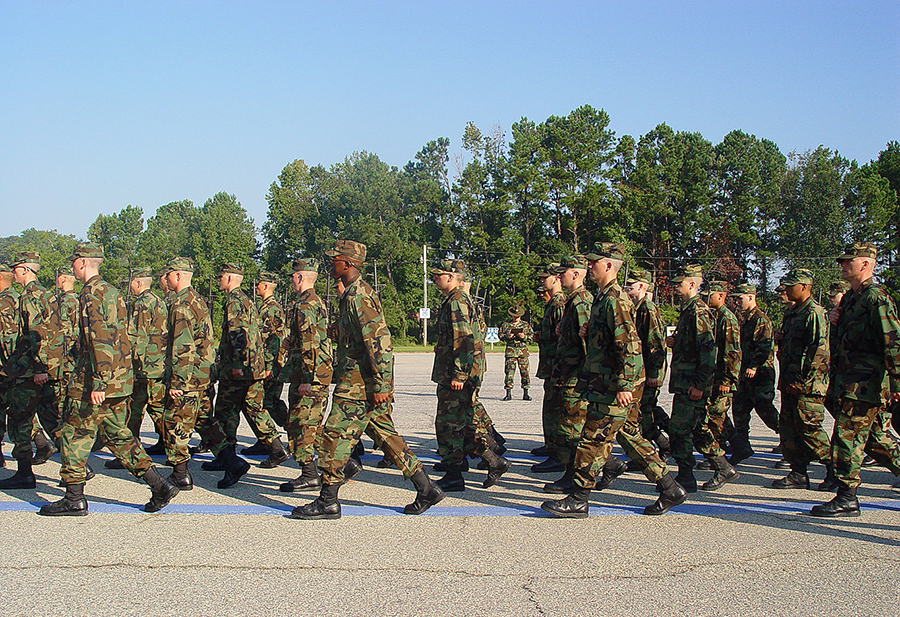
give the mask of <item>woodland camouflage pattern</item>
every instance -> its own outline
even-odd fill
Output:
[[[697,295],[685,301],[681,309],[675,332],[669,392],[675,394],[687,394],[690,387],[696,388],[709,396],[714,379],[717,359],[714,329],[714,318],[711,310]]]
[[[217,363],[220,379],[260,380],[264,377],[266,366],[258,315],[255,306],[240,288],[236,288],[227,294],[223,302],[222,333],[217,353]],[[243,376],[239,378],[231,378],[231,370],[243,370]]]
[[[539,328],[540,335],[538,340],[539,352],[539,362],[536,377],[543,379],[547,379],[551,376],[553,359],[555,358],[558,341],[557,327],[561,320],[565,305],[566,297],[564,293],[559,290],[546,304]]]
[[[155,380],[163,378],[165,372],[168,332],[168,312],[165,302],[149,290],[145,290],[133,299],[129,323],[129,332],[134,343],[133,364],[136,380]]]
[[[168,335],[165,378],[170,389],[182,390],[186,392],[201,392],[210,386],[214,361],[213,342],[213,329],[207,304],[194,288],[190,286],[183,289],[173,296],[168,315]]]
[[[791,318],[784,326],[782,339],[780,345],[780,370],[778,387],[783,393],[788,392],[788,385],[795,388],[794,394],[824,396],[828,390],[830,358],[828,324],[824,309],[811,297],[802,304],[794,307]]]
[[[585,343],[580,334],[580,328],[589,322],[593,297],[584,287],[580,286],[567,296],[559,326],[558,340],[552,378],[555,384],[562,387],[566,386],[573,387],[577,384],[578,373],[581,369],[585,359],[586,351]]]
[[[66,379],[73,372],[79,333],[78,328],[79,298],[75,291],[61,291],[56,294],[50,295],[49,313],[45,324],[42,328],[46,347],[47,367],[50,379],[57,380]]]

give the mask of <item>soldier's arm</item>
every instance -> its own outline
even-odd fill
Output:
[[[740,329],[738,321],[733,316],[729,316],[726,321],[725,330],[725,369],[723,377],[723,383],[731,386],[736,384],[739,378],[742,357],[741,353],[740,338]]]
[[[613,334],[615,351],[619,359],[620,372],[616,379],[616,390],[620,393],[633,393],[642,374],[643,360],[640,338],[633,319],[633,315],[627,304],[620,299],[616,299],[613,305],[613,310],[609,311],[608,326]],[[623,401],[619,400],[620,406]]]
[[[900,317],[896,304],[885,291],[881,293],[877,307],[877,318],[881,325],[881,330],[884,342],[885,364],[888,375],[891,395],[894,401],[900,400]]]
[[[590,322],[591,314],[592,302],[590,298],[584,298],[583,301],[576,303],[575,320],[575,332],[580,333],[585,326]],[[586,339],[581,338],[582,351],[586,354]]]
[[[169,388],[175,390],[183,390],[192,380],[194,373],[194,365],[199,360],[192,328],[193,316],[187,307],[181,304],[177,304],[171,308],[170,325],[170,335],[171,347],[169,351],[171,358],[171,378]]]
[[[319,360],[321,337],[325,336],[325,324],[324,320],[320,322],[318,314],[314,306],[308,305],[297,305],[297,330],[302,350],[300,354],[298,370],[298,381],[302,383],[312,383],[314,379]]]
[[[240,369],[249,365],[249,332],[251,315],[247,307],[241,302],[241,298],[236,295],[229,295],[229,304],[228,335],[234,353],[232,369]]]
[[[132,326],[129,333],[131,335],[133,344],[133,353],[135,357],[141,359],[146,356],[150,329],[152,322],[152,316],[148,308],[141,303],[136,302],[133,308]]]
[[[475,357],[475,343],[474,334],[471,323],[472,315],[467,304],[457,299],[450,301],[449,309],[451,318],[452,338],[451,348],[453,353],[453,366],[455,374],[452,381],[465,382],[470,376]]]
[[[93,357],[92,392],[105,392],[112,377],[114,366],[114,332],[113,323],[114,317],[111,313],[109,303],[105,303],[101,298],[89,293],[85,298],[84,307],[85,311],[84,338],[88,351]]]
[[[363,342],[372,370],[375,394],[388,394],[392,388],[393,357],[389,331],[387,327],[379,304],[375,298],[365,294],[359,294],[355,296],[356,302],[356,314]]]
[[[274,306],[270,306],[265,309],[265,313],[260,313],[261,331],[264,341],[264,355],[265,367],[267,371],[274,370],[274,365],[277,359],[282,340],[283,318],[278,312]]]
[[[501,341],[508,342],[511,338],[510,329],[510,325],[507,323],[503,323],[500,328],[498,333],[498,337]]]
[[[752,345],[752,351],[749,358],[748,368],[758,369],[765,365],[774,348],[775,343],[774,338],[774,328],[772,322],[766,319],[758,319],[754,329]]]
[[[665,374],[667,359],[667,349],[665,345],[665,339],[664,335],[665,329],[658,312],[651,312],[649,316],[649,324],[647,340],[647,349],[643,350],[646,360],[645,370],[647,379],[656,379],[661,382],[664,378]]]
[[[820,316],[816,311],[811,311],[805,324],[807,345],[802,358],[798,373],[798,381],[797,386],[802,393],[812,393],[816,382],[823,379],[828,374],[829,360],[829,345],[827,319],[823,312]]]
[[[695,380],[695,388],[709,395],[709,387],[713,382],[717,361],[717,347],[714,334],[714,324],[708,313],[696,312],[694,322],[698,359],[697,372]]]

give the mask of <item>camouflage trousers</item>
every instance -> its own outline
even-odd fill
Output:
[[[642,435],[640,425],[640,393],[635,392],[636,398],[629,406],[623,407],[592,401],[587,404],[586,419],[583,432],[574,456],[574,482],[577,487],[592,489],[596,483],[596,477],[601,471],[611,452],[613,440],[617,440],[631,460],[635,461],[648,479],[655,483],[668,473],[666,465],[659,457],[653,445]]]
[[[201,446],[209,448],[207,438],[203,436],[208,434],[211,426],[218,423],[214,415],[214,404],[216,397],[216,388],[214,384],[210,384],[207,389],[200,393],[199,410],[195,424],[195,431],[201,436]]]
[[[828,438],[823,428],[824,413],[823,396],[790,394],[782,392],[781,409],[779,420],[779,432],[783,456],[791,465],[792,470],[805,473],[808,464],[813,461],[830,461],[830,446]]]
[[[775,396],[775,377],[774,368],[760,367],[753,379],[741,378],[734,393],[732,408],[734,431],[732,435],[727,435],[728,440],[732,442],[736,451],[751,450],[749,437],[750,431],[751,413],[754,409],[766,426],[777,434],[779,430],[779,413],[773,403]]]
[[[831,460],[838,483],[845,488],[852,489],[860,485],[860,471],[864,455],[868,454],[894,474],[900,477],[900,448],[887,433],[889,418],[884,406],[844,398],[840,400],[831,441]],[[871,433],[876,426],[882,437],[875,441],[870,440]]]
[[[525,355],[517,356],[505,357],[505,380],[504,385],[505,389],[510,390],[514,387],[513,386],[517,365],[519,370],[521,379],[521,384],[522,388],[527,390],[530,386],[530,376],[529,357],[526,350]]]
[[[282,395],[285,383],[274,379],[264,380],[264,389],[263,408],[267,411],[274,422],[279,427],[286,428],[288,420],[288,407],[282,399]]]
[[[25,379],[18,379],[8,395],[8,409],[7,416],[9,439],[14,445],[12,456],[18,460],[30,461],[33,455],[31,443],[35,430],[35,416],[44,430],[52,441],[57,442],[62,422],[61,406],[57,398],[54,381],[48,381],[41,385],[35,384],[30,376]]]
[[[139,438],[145,409],[150,417],[157,432],[161,437],[161,425],[166,404],[166,386],[162,379],[135,379],[134,381],[127,423],[129,429],[135,437]]]
[[[85,465],[95,440],[98,435],[114,456],[120,460],[127,470],[137,477],[141,477],[154,465],[139,442],[128,429],[126,424],[129,402],[129,396],[109,398],[99,405],[92,405],[89,391],[78,398],[69,398],[67,417],[61,428],[59,442],[61,466],[60,475],[65,484],[81,484],[85,482]]]
[[[461,390],[454,390],[448,385],[438,384],[437,389],[437,410],[435,420],[435,430],[438,446],[438,454],[448,467],[461,467],[466,456],[481,457],[487,448],[486,431],[477,431],[475,410],[478,388],[465,383]]]
[[[557,446],[557,461],[567,464],[572,461],[583,431],[587,414],[587,401],[582,399],[574,387],[558,387],[561,404],[558,430],[559,440]]]
[[[186,391],[179,397],[168,397],[161,421],[161,435],[164,444],[168,464],[173,466],[190,460],[189,442],[194,430],[199,433],[203,442],[207,445],[212,453],[216,456],[228,446],[226,435],[216,417],[210,414],[205,417],[202,426],[199,422],[203,401],[206,395],[203,391]]]
[[[881,444],[885,444],[892,443],[894,440],[890,433],[891,417],[891,406],[880,407],[872,424],[867,441],[865,449],[867,454],[870,448],[878,450]],[[830,414],[832,418],[837,419],[839,408],[839,402],[833,395],[830,389],[824,398],[823,404],[826,411]],[[899,431],[897,414],[893,414],[893,423],[894,429]],[[900,406],[895,405],[894,409],[897,409],[897,413],[900,413]]]
[[[292,456],[301,466],[312,462],[316,453],[317,442],[322,432],[321,425],[328,399],[328,386],[319,386],[313,385],[309,394],[302,395],[297,391],[298,383],[290,383],[288,396],[290,405],[286,425],[290,451]]]
[[[258,440],[268,444],[279,438],[278,430],[268,412],[263,408],[264,390],[264,382],[260,380],[236,380],[228,379],[219,381],[219,388],[215,408],[215,416],[224,430],[230,445],[236,445],[237,430],[240,422],[240,413],[243,412],[244,416]]]
[[[408,479],[423,467],[395,428],[391,417],[392,401],[376,405],[364,400],[333,398],[332,408],[324,425],[319,453],[319,467],[322,473],[324,485],[340,484],[343,480],[343,468],[364,431],[376,437],[378,445],[395,465],[402,471],[404,478]]]
[[[663,408],[658,403],[660,391],[659,387],[645,388],[640,399],[640,421],[642,434],[649,440],[655,440],[664,432],[669,433],[669,417]]]
[[[543,383],[544,393],[542,404],[542,427],[545,445],[549,451],[554,452],[558,449],[560,440],[560,432],[559,427],[561,419],[561,411],[563,403],[560,389],[551,383],[549,379],[545,379]]]
[[[699,451],[704,452],[710,450],[720,449],[724,453],[721,447],[723,442],[722,438],[728,411],[732,402],[732,393],[720,394],[715,386],[716,396],[708,399],[705,416],[695,429],[693,435],[693,441]]]
[[[696,401],[692,401],[687,394],[674,394],[670,424],[670,439],[672,456],[680,467],[694,468],[695,464],[694,451],[694,434],[698,427],[703,424],[707,413],[707,401],[706,396]],[[710,432],[704,440],[697,444],[699,451],[708,458],[715,458],[725,455],[723,451]]]
[[[493,426],[492,420],[478,397],[478,392],[476,392],[474,410],[474,420],[475,430],[477,434],[486,436],[490,447],[490,440],[491,430]]]

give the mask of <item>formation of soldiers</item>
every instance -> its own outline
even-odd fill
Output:
[[[189,258],[175,257],[155,276],[147,267],[130,272],[131,302],[98,275],[104,249],[96,243],[79,243],[51,293],[37,283],[41,256],[26,251],[0,270],[0,429],[7,430],[18,468],[0,483],[2,491],[35,488],[34,468],[59,450],[64,498],[40,508],[43,515],[86,515],[84,485],[95,473],[86,462],[91,451],[106,445],[118,464],[151,486],[146,512],[161,510],[180,492],[194,488],[189,466],[193,454],[207,451],[215,455],[202,468],[221,471],[220,490],[236,485],[251,467],[235,450],[241,414],[258,440],[241,453],[268,454],[259,466],[272,469],[293,457],[301,473],[278,487],[282,492],[319,491],[318,498],[291,511],[294,519],[339,519],[338,488],[362,469],[360,438],[364,432],[417,490],[405,513],[419,515],[451,493],[464,491],[469,458],[481,459],[484,489],[495,485],[510,468],[504,441],[478,397],[485,370],[485,317],[469,293],[468,273],[462,260],[442,260],[430,273],[444,298],[436,318],[437,336],[432,377],[438,391],[435,426],[442,477],[433,483],[394,425],[391,417],[394,387],[392,343],[378,296],[362,276],[367,247],[341,239],[326,254],[340,295],[337,318],[330,325],[325,303],[314,291],[321,264],[312,257],[293,261],[291,287],[295,297],[286,313],[274,298],[278,276],[263,271],[256,282],[258,307],[241,289],[245,272],[239,264],[224,263],[218,272],[218,288],[224,292],[221,338],[215,350],[210,308],[192,286],[194,264]],[[669,337],[652,298],[654,284],[648,271],[631,269],[622,288],[617,280],[626,258],[621,244],[597,243],[592,252],[550,264],[537,276],[546,305],[538,331],[521,319],[524,310],[515,306],[499,334],[507,342],[505,389],[509,400],[517,364],[528,401],[528,341],[536,339],[540,348],[537,376],[543,380],[542,430],[545,444],[531,452],[547,459],[531,467],[534,473],[562,473],[542,490],[565,497],[544,502],[541,508],[559,517],[587,517],[591,491],[605,489],[629,468],[643,472],[660,493],[644,514],[664,514],[698,489],[712,491],[740,478],[736,467],[754,454],[748,435],[752,409],[778,434],[788,476],[772,483],[775,489],[809,489],[808,464],[822,462],[827,472],[817,490],[837,492],[834,498],[810,511],[815,516],[858,516],[856,495],[864,453],[900,476],[900,450],[889,431],[900,419],[892,410],[900,403],[900,320],[890,296],[871,281],[878,253],[871,243],[855,243],[840,258],[843,282],[829,289],[834,306],[828,313],[813,300],[813,276],[807,269],[790,271],[779,289],[787,309],[779,332],[756,304],[756,287],[744,283],[731,292],[740,307],[737,317],[726,305],[727,283],[704,280],[701,266],[687,265],[671,282],[683,302],[674,334]],[[159,444],[146,450],[137,438],[146,410],[159,436]],[[670,416],[658,403],[667,368],[673,401]],[[163,479],[147,451],[164,455],[172,474]],[[774,410],[775,358],[780,362],[781,412]],[[831,440],[822,428],[825,409],[836,419]],[[631,460],[626,464],[610,454],[616,440]],[[712,476],[699,487],[695,467],[712,469]],[[166,301],[150,290],[157,277]],[[584,286],[588,277],[598,285],[594,296]],[[188,447],[194,432],[201,436],[198,448]],[[671,474],[665,460],[673,457],[678,474]],[[281,442],[279,426],[287,432],[288,448]],[[281,400],[286,382],[288,405]],[[696,464],[695,448],[705,459]],[[84,285],[76,296],[75,279]]]

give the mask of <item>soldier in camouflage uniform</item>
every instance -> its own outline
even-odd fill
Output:
[[[876,442],[868,441],[875,421],[884,423],[884,408],[900,399],[900,319],[897,308],[888,293],[872,281],[873,270],[876,264],[877,250],[873,243],[858,242],[847,247],[844,254],[838,258],[842,271],[842,277],[852,288],[843,297],[834,323],[836,347],[832,357],[836,365],[834,371],[834,394],[839,403],[831,443],[831,459],[838,485],[837,494],[830,502],[812,507],[810,515],[827,517],[859,515],[859,505],[856,494],[860,481],[860,468],[865,451],[896,475],[900,475],[900,448],[887,436],[886,427],[882,424],[882,437]]]
[[[505,379],[504,386],[506,390],[506,394],[503,400],[508,401],[512,399],[512,390],[517,364],[519,369],[523,391],[523,400],[528,401],[532,400],[528,392],[530,385],[530,373],[528,344],[534,336],[534,332],[530,324],[522,320],[525,310],[523,306],[514,306],[507,310],[513,321],[503,323],[499,331],[499,338],[506,343],[504,356],[505,360]]]
[[[151,488],[151,498],[143,509],[149,513],[164,508],[179,491],[175,485],[161,478],[148,455],[126,426],[128,399],[132,391],[133,372],[131,360],[132,348],[127,332],[127,311],[122,294],[100,278],[99,268],[104,256],[102,245],[90,242],[77,245],[71,258],[75,275],[84,285],[79,295],[79,338],[77,358],[68,389],[69,400],[68,413],[60,433],[59,443],[62,480],[67,487],[63,499],[41,507],[40,514],[49,516],[84,515],[89,511],[83,492],[86,475],[85,464],[99,430],[106,445],[134,476],[144,479]]]
[[[824,410],[823,401],[829,379],[828,369],[829,355],[828,327],[824,309],[812,299],[813,275],[808,269],[793,270],[783,279],[786,293],[795,306],[792,317],[786,325],[780,347],[780,369],[778,386],[781,393],[780,434],[784,457],[790,463],[791,471],[786,477],[773,481],[772,486],[779,489],[800,488],[808,489],[810,485],[807,468],[811,461],[821,461],[828,469],[828,476],[832,477],[828,437],[823,429]]]
[[[435,424],[438,447],[447,474],[436,483],[445,491],[463,491],[465,487],[462,465],[467,455],[482,458],[488,465],[488,475],[482,486],[488,489],[511,467],[505,458],[497,456],[490,447],[486,434],[476,430],[475,407],[481,382],[484,353],[483,342],[478,335],[477,311],[471,298],[463,288],[465,264],[458,260],[444,260],[431,271],[435,285],[445,297],[436,317],[437,337],[431,380],[437,384],[437,409]]]
[[[669,389],[673,396],[670,430],[672,454],[678,465],[679,472],[675,480],[689,493],[697,491],[697,484],[693,472],[695,464],[693,435],[705,416],[708,399],[712,392],[716,369],[715,316],[699,296],[699,289],[702,282],[702,268],[696,264],[688,264],[672,279],[676,293],[682,298],[682,305],[674,336],[666,338],[666,343],[673,351]],[[701,453],[708,458],[713,459],[716,472],[710,482],[712,488],[718,488],[722,482],[736,479],[738,475],[725,458],[724,451],[713,438],[703,444],[699,444]]]
[[[395,429],[391,416],[391,401],[393,393],[393,356],[390,335],[381,308],[381,304],[373,288],[360,277],[366,254],[366,245],[354,241],[340,240],[325,254],[331,258],[332,276],[344,286],[339,305],[333,403],[323,431],[319,461],[323,483],[318,499],[292,511],[291,517],[302,519],[337,519],[342,515],[337,492],[344,477],[344,468],[363,431],[369,428],[378,436],[385,452],[417,489],[416,499],[403,510],[407,514],[420,514],[443,498],[444,492],[430,481],[421,464]]]
[[[263,405],[277,425],[284,427],[287,422],[287,407],[282,398],[284,383],[280,377],[284,359],[281,355],[281,346],[286,334],[286,321],[285,312],[275,296],[278,280],[277,274],[263,270],[259,275],[259,279],[256,284],[256,291],[259,298],[258,310],[261,334],[263,343],[266,372],[264,388],[265,392]]]
[[[215,415],[225,430],[229,443],[236,444],[236,435],[242,411],[258,440],[266,444],[270,452],[269,457],[260,463],[261,468],[274,468],[289,458],[282,444],[277,428],[268,412],[263,408],[265,367],[265,355],[256,308],[240,288],[243,278],[243,268],[238,264],[226,262],[220,270],[218,277],[220,290],[227,292],[223,304],[222,333],[217,354],[217,370],[219,378],[219,390],[215,407]]]
[[[289,409],[286,427],[292,456],[300,464],[301,474],[296,478],[280,485],[280,491],[287,492],[321,488],[321,483],[315,460],[317,442],[327,402],[333,371],[331,342],[327,335],[328,316],[325,304],[316,292],[314,286],[318,276],[319,262],[312,258],[294,260],[291,282],[293,290],[297,297],[290,311],[289,328],[289,349],[286,362],[280,377],[289,384]]]
[[[19,293],[13,286],[13,275],[12,270],[6,263],[0,263],[0,367],[4,366],[11,357],[16,346],[20,330],[19,307]],[[0,380],[0,443],[6,432],[6,420],[10,390],[14,381],[3,376]],[[5,457],[0,449],[0,467],[5,467]]]
[[[640,339],[634,321],[634,306],[630,298],[617,283],[617,275],[624,261],[623,245],[612,243],[595,243],[593,253],[587,253],[591,278],[597,283],[599,290],[593,305],[586,334],[587,354],[579,376],[579,390],[588,403],[587,419],[575,453],[575,473],[573,485],[564,500],[543,502],[541,508],[559,517],[583,518],[588,516],[588,502],[591,490],[596,484],[595,478],[610,455],[613,440],[617,439],[631,459],[637,462],[650,480],[657,483],[661,494],[655,503],[645,508],[645,514],[658,515],[685,501],[687,493],[675,481],[649,441],[641,435],[639,419],[641,392],[645,377]]]
[[[561,391],[552,382],[552,372],[556,354],[559,335],[557,329],[563,315],[566,299],[556,270],[560,263],[549,263],[538,276],[542,289],[546,295],[544,313],[536,336],[539,347],[539,362],[536,375],[543,380],[544,395],[542,403],[542,426],[544,438],[544,445],[531,451],[535,456],[546,456],[548,460],[532,465],[532,471],[541,472],[543,468],[552,467],[546,471],[561,471],[565,467],[558,461],[557,452],[559,437],[559,425],[562,403],[559,397]]]

